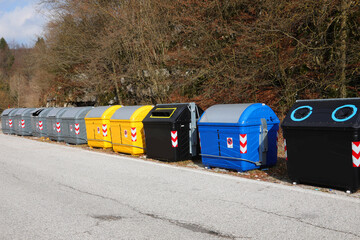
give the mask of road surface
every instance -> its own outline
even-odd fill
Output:
[[[7,239],[237,239],[360,239],[360,199],[344,196],[340,196],[303,189],[296,186],[286,186],[213,173],[206,171],[173,166],[121,156],[89,151],[83,149],[0,134],[0,239]]]

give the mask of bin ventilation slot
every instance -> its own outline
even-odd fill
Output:
[[[357,110],[357,108],[353,105],[344,105],[335,109],[332,114],[332,119],[337,122],[342,122],[346,121],[350,119],[356,114]]]
[[[291,114],[291,119],[294,121],[302,121],[306,119],[312,114],[312,109],[314,109],[310,106],[303,106],[296,108]]]
[[[176,108],[159,108],[154,111],[153,111],[151,116],[149,117],[154,118],[170,118],[173,114],[175,112]]]

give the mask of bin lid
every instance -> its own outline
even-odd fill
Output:
[[[16,109],[14,108],[8,108],[10,109],[6,109],[2,112],[1,116],[8,116],[12,110]]]
[[[22,110],[25,108],[15,108],[14,110],[9,113],[9,117],[14,117],[17,113],[17,112]]]
[[[250,126],[257,125],[261,125],[261,119],[266,119],[268,124],[277,124],[280,122],[278,118],[271,108],[265,104],[257,103],[246,103],[244,104],[223,104],[215,105],[207,109],[204,113],[199,121],[199,125],[210,125],[214,124],[216,125],[220,124]]]
[[[24,108],[20,109],[20,110],[16,112],[15,116],[23,116],[21,117],[27,116],[31,116],[32,112],[36,109],[34,108]]]
[[[51,107],[50,108],[46,108],[42,111],[39,113],[38,117],[47,117],[48,113],[55,108]]]
[[[62,116],[63,119],[84,119],[84,118],[86,115],[93,107],[89,106],[85,107],[78,107],[66,109],[66,110]]]
[[[110,118],[115,110],[122,107],[121,105],[115,105],[113,106],[102,106],[96,107],[90,110],[86,116],[85,119],[93,118],[97,118],[110,119]]]
[[[360,128],[360,98],[349,98],[347,99],[335,99],[301,100],[297,100],[295,104],[291,108],[282,123],[282,127],[325,127]]]
[[[142,121],[144,118],[149,112],[153,107],[152,105],[144,105],[142,106],[125,106],[117,110],[116,111],[112,116],[111,119],[116,120],[125,120]]]
[[[53,108],[47,115],[47,117],[54,117],[58,118],[59,117],[68,109],[70,108],[59,107],[61,108]]]
[[[152,123],[159,122],[176,122],[176,121],[186,110],[190,113],[190,111],[188,109],[189,104],[187,103],[177,103],[173,104],[157,104],[147,115],[142,122],[147,123],[154,122]],[[190,120],[190,115],[189,113],[189,118]]]

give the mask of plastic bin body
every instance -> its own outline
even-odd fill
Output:
[[[48,129],[47,122],[48,124],[47,116],[50,112],[50,111],[54,109],[55,108],[44,108],[41,112],[37,112],[33,113],[33,118],[32,116],[33,121],[32,126],[35,131],[33,131],[34,136],[39,137],[48,137],[47,131]]]
[[[16,112],[15,117],[15,124],[16,122],[15,129],[15,134],[19,135],[20,136],[32,136],[31,116],[31,114],[37,109],[33,108],[24,108]]]
[[[264,104],[256,103],[254,104],[221,104],[210,107],[202,116],[198,123],[201,147],[202,161],[205,167],[216,167],[235,170],[240,172],[256,169],[265,166],[272,166],[276,164],[277,160],[277,135],[279,127],[279,120],[274,112]]]
[[[145,153],[145,141],[143,125],[142,121],[153,107],[153,106],[148,105],[146,106],[125,106],[117,110],[112,116],[110,120],[111,131],[113,150],[117,152],[125,153],[133,155],[140,155]]]
[[[17,128],[19,123],[16,117],[16,113],[23,110],[23,108],[18,108],[14,109],[14,110],[10,112],[8,116],[10,117],[8,118],[9,124],[9,134],[16,134],[16,128]]]
[[[86,115],[93,107],[78,107],[74,108],[71,108],[66,110],[64,114],[62,115],[63,131],[61,132],[66,143],[74,144],[78,145],[83,144],[87,144],[87,136],[86,132],[85,119],[84,119]]]
[[[36,137],[39,137],[39,122],[38,117],[41,112],[47,109],[45,108],[38,108],[32,112],[31,115],[31,123],[32,131],[32,135]]]
[[[86,129],[87,135],[88,145],[91,147],[104,148],[112,148],[112,144],[110,124],[110,117],[114,114],[116,110],[122,107],[121,105],[116,105],[112,106],[106,106],[96,107],[89,111],[85,118]]]
[[[180,161],[190,159],[195,155],[190,155],[189,130],[190,132],[191,113],[189,110],[189,104],[158,104],[148,114],[143,121],[145,134],[147,157],[167,161]],[[197,128],[194,135],[197,137]],[[203,112],[200,108],[200,114]]]
[[[62,133],[64,130],[63,121],[61,117],[65,112],[65,111],[70,108],[53,108],[47,115],[46,119],[47,123],[47,137],[51,140],[61,142],[59,141],[64,141],[64,137]]]
[[[297,101],[286,116],[282,124],[284,138],[286,142],[287,156],[287,167],[289,178],[293,181],[348,190],[355,191],[359,188],[360,178],[360,117],[359,113],[360,109],[360,98],[356,99],[341,99],[307,100]]]
[[[2,132],[5,134],[10,134],[9,120],[9,116],[10,112],[14,110],[14,108],[8,108],[10,109],[6,109],[2,112],[1,116],[1,120]]]

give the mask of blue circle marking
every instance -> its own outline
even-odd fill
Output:
[[[341,106],[335,109],[332,113],[332,119],[337,122],[343,122],[348,120],[352,118],[357,112],[357,107],[354,105],[345,105]],[[346,107],[352,108],[353,109],[353,113],[349,116],[347,118],[341,119],[336,118],[335,114],[336,114],[337,111],[343,108],[347,108]]]
[[[299,107],[292,111],[291,115],[291,119],[294,121],[298,121],[296,122],[302,121],[309,117],[312,113],[313,108],[310,106],[302,106],[300,107]],[[301,118],[295,118],[295,116],[294,116],[296,111],[300,109],[305,109],[305,108],[310,110],[308,114],[305,116]]]

